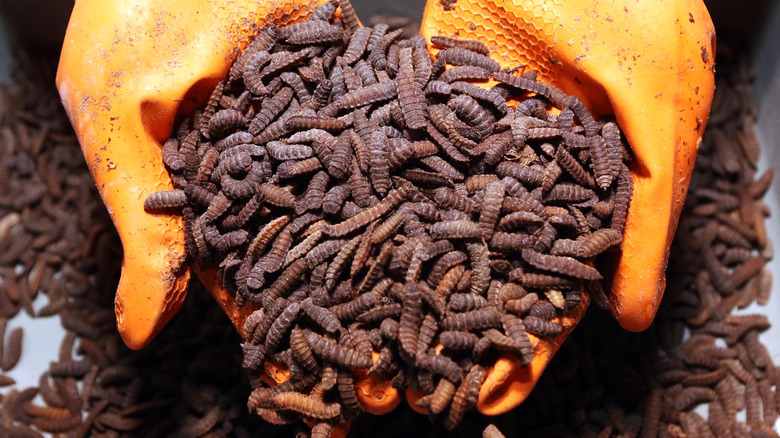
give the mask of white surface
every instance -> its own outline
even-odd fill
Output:
[[[752,70],[757,74],[754,86],[754,93],[759,105],[759,116],[757,127],[762,144],[762,153],[758,168],[762,172],[771,167],[775,168],[774,182],[765,198],[771,209],[773,215],[767,222],[767,228],[776,249],[780,238],[780,188],[780,170],[777,166],[780,161],[780,93],[780,1],[776,1],[767,7],[766,25],[754,45]],[[773,327],[762,335],[762,339],[769,349],[776,364],[780,362],[780,284],[777,279],[780,274],[780,261],[776,256],[769,265],[774,277],[772,299],[766,307],[753,310],[765,312],[774,323]]]
[[[10,46],[10,37],[7,24],[4,17],[0,13],[0,83],[8,82],[10,78],[11,59]]]
[[[65,332],[59,321],[59,317],[55,316],[43,318],[30,318],[22,309],[16,317],[9,321],[6,333],[10,332],[13,328],[21,326],[24,330],[22,354],[19,363],[10,371],[5,373],[15,379],[17,388],[21,390],[32,386],[37,387],[40,375],[48,369],[50,362],[57,361],[59,347]],[[33,304],[36,310],[46,304],[48,300],[44,294],[39,294]]]

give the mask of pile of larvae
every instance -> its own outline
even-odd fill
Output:
[[[620,244],[632,188],[627,148],[616,123],[595,121],[580,100],[515,69],[501,69],[480,41],[433,36],[431,44],[440,50],[433,61],[421,35],[405,40],[385,25],[361,27],[350,5],[346,1],[321,5],[307,21],[284,27],[266,25],[231,67],[228,79],[218,85],[204,108],[179,123],[174,136],[163,144],[162,155],[176,189],[154,193],[146,199],[146,210],[161,213],[180,211],[185,222],[188,254],[204,268],[214,268],[239,306],[252,302],[259,308],[245,322],[244,362],[255,390],[248,405],[270,422],[285,423],[298,416],[315,421],[318,433],[357,416],[362,410],[355,393],[355,369],[389,379],[396,388],[422,390],[426,395],[417,404],[435,415],[449,409],[444,424],[451,429],[474,403],[488,366],[501,353],[515,354],[526,365],[534,359],[534,344],[563,332],[557,318],[580,303],[582,289],[600,291],[601,274],[589,262],[601,253]],[[271,389],[260,379],[269,362],[288,370],[291,379]]]

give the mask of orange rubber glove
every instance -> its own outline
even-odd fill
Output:
[[[611,311],[623,328],[635,331],[645,330],[653,320],[663,295],[669,250],[686,194],[695,158],[707,121],[714,91],[715,31],[704,3],[700,0],[658,0],[642,2],[621,0],[459,0],[445,7],[441,2],[428,1],[420,32],[427,38],[439,34],[479,39],[491,46],[491,56],[504,67],[523,65],[538,72],[538,80],[550,83],[580,98],[595,116],[615,115],[636,157],[630,168],[634,181],[633,199],[629,209],[621,252],[617,261],[612,282]],[[533,364],[526,368],[514,357],[505,357],[490,370],[481,390],[477,407],[484,414],[497,415],[517,406],[527,397],[544,368],[569,333],[565,332],[536,354]]]
[[[659,0],[649,3],[592,0],[567,2],[519,0],[512,2],[460,0],[446,9],[436,0],[427,5],[421,32],[426,38],[439,33],[483,40],[493,49],[492,56],[504,66],[526,65],[569,94],[577,95],[596,115],[615,114],[636,156],[632,169],[635,185],[622,252],[613,277],[612,310],[623,327],[640,331],[650,325],[663,292],[663,276],[669,249],[713,95],[714,30],[701,0]],[[318,1],[294,0],[267,2],[198,0],[158,2],[147,0],[104,2],[78,0],[69,25],[57,79],[58,88],[100,192],[119,231],[126,254],[116,300],[118,326],[124,340],[132,349],[145,346],[181,306],[191,270],[185,265],[182,218],[145,214],[142,205],[148,193],[173,188],[161,158],[161,143],[170,136],[175,117],[203,103],[214,85],[225,76],[236,53],[235,46],[255,32],[266,16],[283,25],[303,16]],[[588,304],[587,295],[580,306],[561,319],[565,332],[554,340],[533,339],[538,353],[532,364],[524,368],[513,355],[503,355],[489,370],[477,406],[481,413],[493,415],[508,411],[523,401],[564,339],[581,318]],[[360,379],[357,396],[369,412],[381,415],[398,405],[399,394],[382,379]],[[238,310],[212,270],[198,274],[239,330],[253,308],[248,305]],[[271,373],[276,381],[286,378],[282,370]]]

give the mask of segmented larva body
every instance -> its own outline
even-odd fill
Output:
[[[151,211],[169,208],[179,208],[185,206],[187,203],[187,196],[183,190],[176,189],[176,190],[161,191],[150,194],[144,201],[144,211]]]
[[[494,328],[500,326],[500,314],[496,308],[492,307],[486,307],[481,309],[460,313],[454,314],[443,319],[440,326],[445,330],[472,330]]]
[[[344,347],[333,341],[323,337],[315,333],[310,332],[306,334],[306,338],[313,352],[324,360],[331,363],[344,367],[361,369],[370,368],[373,363],[371,357],[354,350]]]
[[[425,108],[427,105],[421,88],[419,83],[415,81],[412,54],[412,47],[401,48],[399,54],[399,70],[397,78],[398,88],[398,100],[404,115],[407,126],[411,129],[421,129],[425,127]]]
[[[341,412],[341,405],[337,403],[327,403],[301,393],[293,392],[280,392],[273,396],[273,402],[281,408],[295,411],[312,418],[321,419],[329,419],[337,417]]]
[[[481,365],[473,365],[458,387],[453,397],[449,413],[445,421],[445,427],[449,430],[454,429],[460,422],[465,412],[476,404],[479,391],[486,376],[486,371]]]
[[[309,318],[325,330],[331,333],[337,333],[341,327],[340,322],[334,313],[326,308],[315,305],[311,298],[307,298],[300,303],[302,309]]]
[[[432,44],[446,48],[459,48],[468,50],[483,55],[489,55],[490,50],[485,44],[480,41],[473,39],[460,38],[441,35],[433,35],[430,39]]]

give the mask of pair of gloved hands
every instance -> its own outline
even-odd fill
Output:
[[[182,217],[146,214],[142,205],[148,193],[173,188],[161,157],[161,143],[170,136],[176,115],[187,114],[204,102],[215,85],[226,76],[233,59],[267,19],[284,26],[304,17],[322,0],[117,0],[113,1],[79,0],[75,5],[63,47],[57,79],[58,90],[79,139],[88,165],[124,245],[123,269],[115,301],[119,331],[129,347],[140,348],[147,344],[181,307],[193,268],[241,332],[245,317],[255,309],[250,305],[238,309],[213,272],[186,265]],[[427,3],[420,33],[425,37],[440,34],[479,39],[491,46],[491,56],[504,67],[523,65],[539,72],[538,78],[580,98],[595,116],[615,115],[635,155],[631,170],[635,185],[621,250],[612,276],[611,311],[624,328],[637,331],[647,328],[654,318],[665,287],[664,275],[668,254],[713,96],[714,28],[702,0],[581,0],[565,1],[502,0],[441,2],[432,0]],[[490,416],[511,410],[526,398],[554,353],[583,315],[588,299],[563,318],[564,333],[551,341],[540,340],[534,361],[526,368],[512,355],[503,356],[489,370],[476,408]],[[385,413],[397,405],[400,396],[382,380],[360,379],[357,393],[368,412]]]

